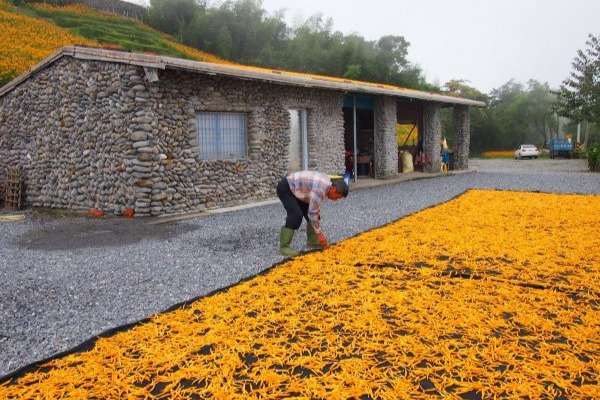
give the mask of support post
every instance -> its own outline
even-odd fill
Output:
[[[470,114],[468,106],[454,106],[454,122],[456,146],[455,150],[454,167],[458,170],[464,170],[468,169],[470,138]]]
[[[398,151],[396,131],[397,119],[397,103],[395,98],[386,96],[380,96],[375,99],[374,120],[375,118],[374,145],[374,149],[375,177],[382,179],[394,177],[398,174]]]
[[[437,103],[426,103],[423,107],[423,151],[426,159],[423,172],[436,173],[441,171],[441,105]]]

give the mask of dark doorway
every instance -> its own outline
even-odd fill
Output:
[[[420,171],[422,168],[421,162],[422,144],[423,106],[420,102],[410,101],[398,101],[397,106],[397,133],[399,157],[399,172],[403,172],[401,164],[401,153],[406,152],[410,153],[412,157],[415,169]]]
[[[357,147],[357,176],[374,176],[374,121],[373,98],[357,94],[356,99],[356,121],[357,135],[356,139]],[[346,172],[355,176],[354,171],[354,95],[347,95],[344,104],[343,112],[344,116],[344,134],[345,152]]]

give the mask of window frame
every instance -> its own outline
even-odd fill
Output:
[[[198,144],[198,159],[205,162],[218,161],[232,161],[230,162],[244,161],[249,159],[249,123],[248,112],[240,111],[197,110],[195,115],[196,125],[196,136]],[[240,142],[243,146],[243,151],[231,157],[226,157],[223,150],[224,136],[224,132],[221,123],[223,120],[223,116],[239,116],[243,131],[242,133],[243,137]],[[202,139],[201,135],[203,131],[203,127],[201,121],[201,116],[216,116],[217,125],[214,129],[214,133],[216,140],[216,152],[208,154],[208,152],[203,151],[203,143],[206,141]]]

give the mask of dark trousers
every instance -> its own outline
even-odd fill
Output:
[[[297,230],[300,228],[302,222],[302,218],[305,218],[309,223],[308,212],[309,204],[302,201],[295,197],[290,188],[287,179],[283,178],[279,183],[277,187],[277,194],[287,213],[286,222],[285,227],[290,229]]]

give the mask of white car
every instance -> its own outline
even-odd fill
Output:
[[[531,158],[535,158],[537,159],[539,157],[540,153],[539,149],[534,145],[522,145],[516,150],[514,155],[515,159]]]

